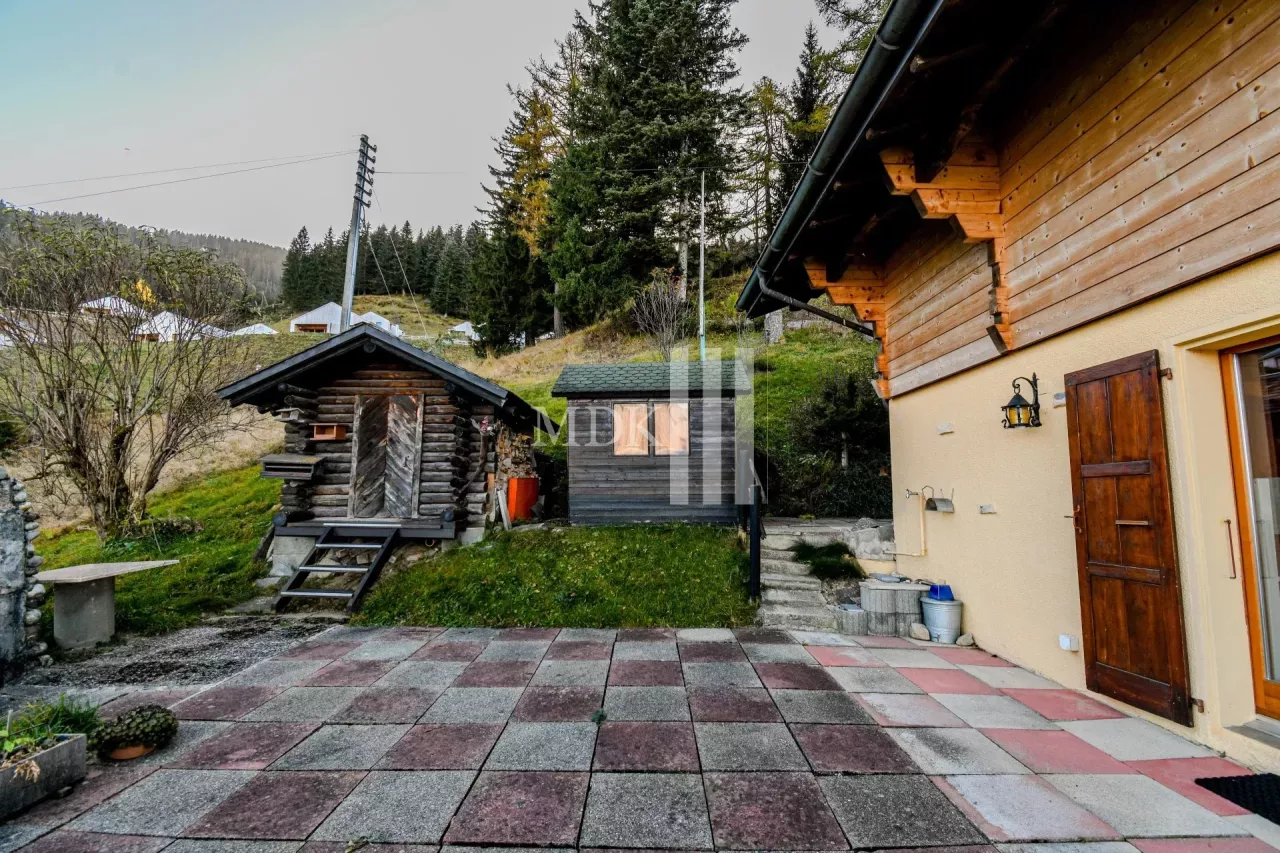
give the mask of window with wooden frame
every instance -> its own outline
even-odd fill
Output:
[[[613,437],[614,455],[623,456],[649,455],[648,426],[648,403],[615,403],[613,407]]]
[[[689,403],[654,403],[654,456],[670,456],[687,455],[689,451]]]
[[[295,325],[295,331],[299,333],[327,333],[329,328],[327,324],[322,323],[316,324],[311,324],[301,323]]]

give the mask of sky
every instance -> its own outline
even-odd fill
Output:
[[[6,58],[0,84],[0,200],[41,209],[93,212],[124,223],[251,239],[285,246],[303,224],[315,235],[345,227],[350,218],[355,159],[354,151],[363,132],[378,146],[376,171],[430,171],[434,175],[377,175],[370,220],[427,226],[471,221],[485,201],[480,185],[494,159],[492,138],[502,132],[513,106],[505,86],[523,82],[526,62],[540,54],[550,55],[586,0],[378,0],[372,4],[323,0],[222,0],[217,3],[131,0],[0,0],[0,55]],[[817,17],[812,0],[738,0],[733,20],[751,41],[739,56],[742,86],[766,75],[783,82],[792,78],[806,22]],[[106,191],[235,171],[239,173],[125,192]],[[206,168],[138,175],[195,166]]]

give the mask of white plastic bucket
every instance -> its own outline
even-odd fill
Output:
[[[946,601],[932,599],[925,595],[921,595],[924,623],[935,643],[954,644],[961,633],[962,602],[957,600]]]

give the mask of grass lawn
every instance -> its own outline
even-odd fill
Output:
[[[43,570],[94,562],[113,562],[177,558],[180,564],[123,576],[116,580],[117,630],[140,633],[157,633],[191,625],[204,613],[217,611],[250,598],[256,592],[253,581],[266,573],[265,565],[252,562],[252,556],[269,523],[272,509],[279,501],[279,481],[260,479],[257,464],[194,481],[152,498],[151,513],[156,518],[193,518],[203,526],[202,531],[152,539],[117,541],[102,547],[93,531],[75,531],[47,534],[36,540],[37,552],[46,558]]]
[[[746,595],[746,558],[733,531],[705,526],[672,525],[659,527],[565,528],[555,530],[502,533],[477,546],[458,549],[384,577],[369,594],[356,621],[372,625],[615,627],[685,627],[745,625],[753,621],[755,609]]]

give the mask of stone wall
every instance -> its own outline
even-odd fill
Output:
[[[29,503],[27,493],[22,483],[0,468],[0,675],[6,678],[18,672],[33,659],[48,663],[47,644],[41,641],[41,606],[45,603],[46,589],[34,579],[44,559],[35,554],[34,541],[39,534],[38,515]]]

